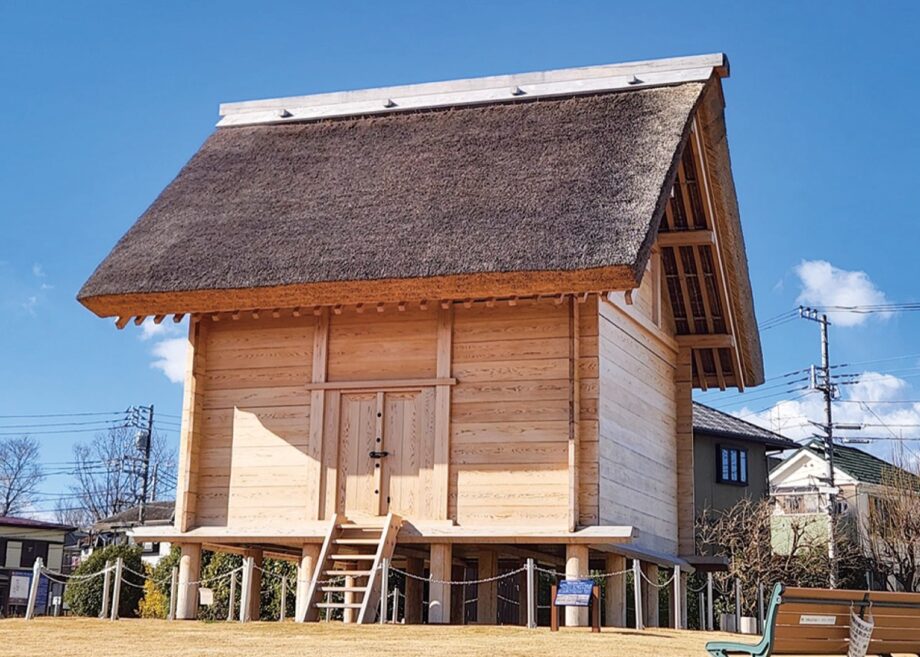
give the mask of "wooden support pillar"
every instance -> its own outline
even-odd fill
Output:
[[[626,627],[626,574],[606,577],[604,602],[605,608],[605,626],[612,627]],[[605,562],[605,569],[607,573],[626,571],[626,557],[618,554],[607,554]]]
[[[423,582],[412,577],[405,577],[405,624],[416,624],[421,623],[422,617],[421,611]],[[424,575],[424,561],[420,558],[411,557],[407,559],[407,573],[421,577]]]
[[[589,571],[589,550],[587,545],[569,544],[566,548],[566,579],[578,579],[587,578]],[[587,626],[589,621],[587,607],[572,607],[565,607],[565,627],[578,627]]]
[[[683,346],[678,353],[676,375],[676,418],[677,422],[676,435],[678,548],[681,555],[695,555],[695,516],[694,455],[692,406],[692,349]]]
[[[451,385],[437,385],[435,391],[435,423],[431,501],[435,519],[448,519],[448,502],[450,479],[449,467],[450,459],[450,429]],[[452,341],[454,317],[453,306],[439,308],[437,331],[436,372],[438,378],[450,378],[452,371]]]
[[[315,608],[312,612],[307,608],[308,604],[307,598],[311,581],[315,570],[318,566],[317,562],[322,546],[316,542],[302,545],[301,557],[297,574],[295,622],[301,622],[308,620],[315,620],[316,615]]]
[[[477,623],[492,625],[497,623],[498,599],[498,581],[477,584]],[[496,576],[498,572],[498,554],[495,550],[483,549],[478,552],[478,572],[477,579],[480,580]]]
[[[347,607],[343,609],[343,622],[347,624],[354,623],[357,615],[357,609]],[[346,605],[355,603],[355,593],[352,591],[346,591],[343,596],[343,601]],[[356,584],[356,578],[353,576],[346,576],[344,579],[344,584],[346,588],[353,588]],[[355,567],[353,563],[349,563],[349,569],[354,569]]]
[[[465,611],[466,585],[455,585],[450,587],[451,601],[451,606],[450,623],[454,625],[465,625]],[[456,565],[452,569],[452,575],[451,579],[454,581],[466,581],[466,569],[464,566]]]
[[[185,543],[180,545],[180,555],[176,612],[176,618],[180,620],[193,620],[197,618],[198,606],[198,595],[200,575],[201,545]]]
[[[253,621],[257,621],[260,619],[261,607],[261,594],[262,574],[261,569],[263,565],[263,554],[262,550],[252,550],[247,553],[253,558],[253,572],[249,583],[250,587],[249,604],[249,618]]]
[[[640,564],[641,571],[644,576],[643,580],[641,584],[643,609],[643,620],[645,627],[659,627],[660,623],[659,614],[659,588],[651,583],[652,582],[657,584],[659,569],[657,565],[649,562],[642,561]]]
[[[429,585],[429,607],[428,620],[430,624],[448,624],[451,617],[451,605],[450,584],[442,583],[451,580],[452,567],[452,545],[448,543],[433,543],[430,550],[430,576],[432,581]]]

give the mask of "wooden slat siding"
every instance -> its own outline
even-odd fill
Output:
[[[321,510],[321,518],[324,520],[333,518],[340,506],[337,494],[338,489],[339,445],[341,398],[341,392],[337,390],[328,390],[325,394],[325,401],[322,456],[322,481],[319,492],[320,498],[318,503]]]
[[[432,309],[407,308],[404,312],[373,313],[373,315],[349,313],[334,316],[331,321],[327,377],[328,382],[393,379],[432,378],[436,377],[437,331],[438,313]]]
[[[579,395],[579,434],[577,502],[578,506],[577,524],[582,526],[599,524],[599,482],[598,475],[599,437],[598,408],[599,404],[598,387],[599,366],[598,361],[598,346],[600,338],[598,334],[598,296],[593,294],[583,303],[579,304],[579,374],[577,388]]]
[[[268,516],[281,527],[314,519],[308,510],[309,500],[316,499],[315,485],[310,478],[310,470],[315,464],[310,454],[310,425],[314,401],[303,385],[312,379],[312,362],[316,356],[314,318],[310,317],[212,322],[201,322],[207,329],[206,345],[207,359],[206,383],[199,416],[202,438],[199,459],[199,524],[238,527],[264,525]]]
[[[505,303],[454,306],[452,375],[458,381],[451,391],[449,516],[461,525],[528,524],[564,529],[568,528],[568,441],[570,425],[570,306],[549,300],[526,300],[512,307]],[[586,383],[582,391],[596,396],[596,384]]]
[[[186,358],[186,370],[179,455],[175,520],[176,529],[183,532],[188,531],[196,525],[197,499],[200,484],[199,478],[201,442],[203,437],[201,433],[201,416],[205,394],[204,380],[206,360],[207,325],[193,318],[190,322]]]
[[[435,391],[435,426],[433,456],[432,483],[431,495],[435,519],[449,519],[449,498],[451,451],[451,386],[439,385]],[[453,352],[452,345],[454,321],[454,310],[452,305],[445,308],[439,307],[437,314],[436,353],[436,375],[440,378],[449,378],[453,376]]]
[[[677,422],[676,433],[678,518],[679,555],[695,555],[695,510],[694,487],[694,455],[693,440],[692,395],[691,350],[683,349],[678,354],[676,378],[677,388]]]
[[[570,375],[568,449],[568,519],[569,531],[575,531],[579,518],[578,511],[579,485],[578,475],[580,460],[580,376],[579,307],[577,301],[570,297],[568,301],[570,334],[569,369]]]
[[[310,460],[305,470],[310,484],[310,494],[305,501],[309,520],[318,520],[325,517],[321,492],[324,487],[323,475],[327,473],[323,465],[323,452],[326,400],[326,390],[310,390],[311,404],[307,452]],[[330,323],[329,308],[323,308],[313,321],[311,374],[309,381],[313,383],[322,383],[327,380],[328,370],[328,358]]]
[[[633,525],[640,531],[635,543],[643,547],[669,552],[677,550],[677,463],[676,442],[677,414],[676,355],[666,338],[641,326],[616,305],[606,301],[599,304],[599,355],[600,379],[598,464],[600,525]]]

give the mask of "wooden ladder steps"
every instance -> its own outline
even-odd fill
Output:
[[[376,556],[375,554],[334,554],[329,557],[332,561],[337,562],[358,561],[367,560],[371,561],[375,560]]]
[[[365,594],[367,588],[363,586],[342,586],[330,585],[328,586],[322,586],[321,588],[322,592],[335,593],[339,592],[344,593],[348,592]]]
[[[324,602],[320,603],[316,603],[315,606],[319,608],[326,609],[360,609],[363,603],[359,603],[331,602],[329,603]]]
[[[375,546],[379,544],[380,539],[378,538],[338,538],[333,541],[338,545],[368,545]]]
[[[323,571],[325,575],[329,575],[335,577],[346,577],[350,576],[357,577],[367,577],[374,571],[366,570],[339,570],[331,569]]]

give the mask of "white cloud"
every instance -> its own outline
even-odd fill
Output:
[[[174,383],[183,383],[185,374],[187,339],[180,337],[160,341],[154,345],[152,352],[156,359],[151,363],[151,367],[159,369]]]
[[[46,274],[41,264],[39,263],[34,263],[32,266],[32,271],[33,275],[37,278],[44,278]]]
[[[36,314],[35,309],[39,302],[38,297],[33,295],[28,297],[26,301],[21,304],[23,309],[29,314],[33,316]]]
[[[823,260],[804,260],[794,269],[801,282],[802,288],[796,302],[800,304],[812,306],[852,306],[884,304],[889,302],[886,295],[878,289],[864,271],[849,271],[838,268]],[[865,323],[871,315],[848,312],[832,312],[828,315],[833,315],[833,321],[840,326],[856,326]],[[888,317],[891,313],[880,313],[873,316]]]
[[[905,380],[892,375],[869,371],[860,374],[858,384],[845,386],[840,401],[834,403],[834,422],[858,424],[865,426],[861,431],[838,430],[837,436],[884,438],[920,438],[920,403],[914,401],[920,396]],[[794,440],[804,440],[819,431],[810,421],[823,424],[825,416],[823,394],[813,392],[800,399],[782,400],[766,410],[754,413],[746,407],[733,413],[748,421],[779,433]],[[903,445],[907,450],[915,451],[919,443],[893,441],[873,441],[867,445],[855,445],[861,449],[865,449],[887,459]]]

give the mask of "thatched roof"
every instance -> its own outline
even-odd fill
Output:
[[[660,207],[703,84],[691,83],[668,87],[577,97],[282,125],[219,128],[116,246],[81,290],[78,298],[92,308],[94,298],[109,295],[269,287],[308,283],[421,278],[481,273],[571,271],[610,267],[640,271],[660,216]]]

